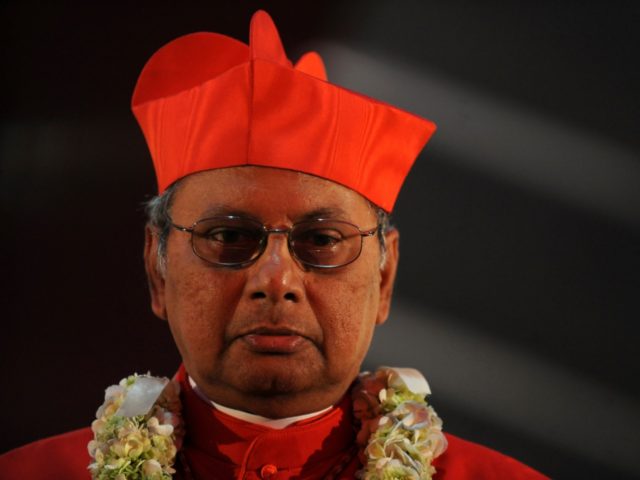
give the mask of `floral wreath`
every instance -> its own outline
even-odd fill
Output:
[[[358,478],[366,480],[408,479],[415,480],[430,480],[436,471],[431,462],[447,449],[447,441],[442,431],[442,421],[425,399],[430,393],[429,386],[424,378],[416,369],[382,367],[373,373],[366,372],[361,375],[351,391],[355,418],[360,421],[360,430],[355,441],[362,447],[359,456],[364,468],[357,473]]]
[[[356,477],[363,480],[430,480],[436,471],[431,462],[447,449],[447,441],[442,431],[442,421],[424,399],[430,392],[427,382],[417,370],[383,367],[372,373],[366,372],[360,375],[351,390],[355,418],[360,428],[355,441],[360,447],[359,458],[364,468],[357,472]],[[182,417],[178,383],[165,378],[134,374],[107,388],[103,405],[99,407],[92,425],[94,439],[89,442],[88,449],[93,462],[88,467],[94,480],[169,480],[175,472],[174,465],[176,456],[182,445],[185,429]]]
[[[182,444],[184,432],[179,395],[179,384],[168,379],[134,374],[107,388],[103,405],[99,407],[91,427],[95,438],[88,443],[88,451],[93,460],[89,467],[93,480],[157,480],[171,479],[176,455]]]

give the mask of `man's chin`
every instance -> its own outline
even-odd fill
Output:
[[[237,363],[221,372],[222,381],[244,395],[258,397],[275,397],[287,395],[293,395],[317,388],[321,382],[323,372],[321,363],[316,359],[308,358],[308,356],[286,355],[260,355],[249,358]]]
[[[290,395],[311,389],[320,381],[321,373],[317,365],[307,361],[301,361],[275,356],[266,356],[261,360],[248,367],[235,372],[235,382],[242,385],[245,392],[255,395],[264,396],[273,396]]]

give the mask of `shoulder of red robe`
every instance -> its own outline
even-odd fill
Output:
[[[18,448],[0,456],[0,471],[4,480],[34,480],[58,478],[69,480],[90,480],[90,475],[87,467],[90,461],[86,445],[94,437],[89,427],[49,438]],[[433,480],[489,480],[502,479],[525,480],[543,480],[549,478],[512,458],[480,445],[446,434],[449,444],[448,451],[435,461],[437,473]]]
[[[0,456],[0,477],[4,480],[47,480],[54,479],[77,480],[90,480],[91,476],[88,467],[90,460],[86,444],[93,438],[93,433],[90,428],[84,428],[41,440],[10,451]]]
[[[448,441],[448,447],[445,453],[433,462],[437,472],[433,480],[494,480],[499,479],[522,480],[544,480],[548,477],[508,456],[486,447],[454,436],[449,434],[445,434]]]

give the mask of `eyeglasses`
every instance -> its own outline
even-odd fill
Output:
[[[180,231],[191,234],[192,251],[200,258],[216,266],[235,267],[243,267],[255,262],[265,251],[269,234],[286,234],[288,247],[293,257],[306,266],[328,269],[344,266],[356,260],[361,253],[363,238],[372,236],[378,231],[379,226],[362,232],[357,226],[347,222],[327,219],[318,219],[296,223],[289,228],[269,229],[259,222],[248,218],[236,216],[218,216],[197,221],[190,227],[181,226],[170,222],[173,227]]]

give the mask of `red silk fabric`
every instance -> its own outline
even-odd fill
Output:
[[[141,73],[132,100],[132,109],[143,131],[154,162],[160,193],[176,180],[192,173],[209,169],[248,165],[290,169],[326,178],[356,191],[387,211],[391,211],[401,186],[416,157],[436,129],[433,123],[383,103],[350,91],[327,82],[322,61],[316,53],[306,54],[294,68],[284,53],[276,28],[268,14],[259,10],[251,20],[250,47],[226,36],[212,33],[199,33],[183,36],[169,43],[153,55]]]

